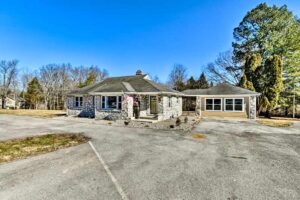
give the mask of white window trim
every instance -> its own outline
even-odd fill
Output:
[[[244,103],[244,98],[225,98],[224,101],[224,110],[225,112],[244,112],[244,106],[245,108]],[[242,99],[242,111],[237,111],[239,110],[236,111],[235,108],[235,99]],[[226,100],[228,99],[232,99],[233,101],[233,105],[232,103],[233,109],[234,110],[226,110]]]
[[[106,111],[111,110],[121,111],[122,107],[122,104],[120,109],[119,107],[119,96],[121,96],[121,102],[122,100],[122,96],[120,95],[115,96],[113,95],[110,95],[106,96],[101,96],[100,99],[100,110],[108,110]],[[111,96],[116,97],[116,108],[108,108],[108,97]],[[103,97],[105,98],[105,104],[104,102],[105,108],[102,107]]]
[[[83,96],[75,96],[74,101],[74,107],[77,108],[82,108],[83,107],[84,99],[83,101]],[[81,105],[80,104],[80,103],[78,105],[77,107],[76,105],[76,101],[77,103],[76,98],[82,98]],[[79,102],[81,102],[79,101],[78,101]]]
[[[223,110],[223,98],[205,98],[204,104],[205,104],[204,106],[205,110],[205,111],[212,112],[222,112]],[[221,110],[214,110],[214,99],[220,99],[221,101]],[[213,108],[212,106],[213,110],[206,110],[206,102],[207,99],[212,99],[213,103],[212,104]]]

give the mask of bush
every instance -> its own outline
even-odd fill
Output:
[[[180,126],[181,122],[180,118],[177,118],[176,121],[176,126]]]

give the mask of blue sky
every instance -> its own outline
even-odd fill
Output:
[[[231,48],[233,28],[237,26],[247,12],[263,1],[253,0],[216,0],[212,1],[190,0],[116,0],[112,1],[108,0],[61,1],[51,0],[22,1],[10,0],[8,1],[0,1],[0,60],[19,59],[19,70],[34,70],[45,64],[54,63],[70,63],[74,65],[96,65],[109,71],[110,76],[133,74],[138,68],[153,75],[157,75],[162,81],[166,81],[169,73],[175,63],[184,64],[188,69],[189,75],[199,76],[205,64],[215,59],[218,54]],[[300,5],[299,0],[270,0],[266,3],[280,5],[286,4],[296,15],[300,16]]]

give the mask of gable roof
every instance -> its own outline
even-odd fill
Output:
[[[254,95],[252,96],[260,95],[260,93],[239,87],[235,86],[226,83],[222,83],[207,89],[193,89],[185,90],[182,92],[186,95],[192,95],[190,96],[197,95],[237,95]]]
[[[161,84],[156,83],[152,81],[147,78],[147,75],[136,75],[132,76],[128,76],[114,77],[108,78],[98,83],[82,88],[77,89],[70,92],[69,95],[81,95],[101,93],[116,93],[120,92],[131,93],[170,93],[179,95],[183,95],[181,93],[175,90],[168,88],[168,87]]]

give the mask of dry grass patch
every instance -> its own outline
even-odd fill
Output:
[[[204,139],[207,137],[203,134],[199,133],[193,133],[192,136],[192,138],[197,139]]]
[[[21,116],[28,116],[37,117],[48,118],[60,116],[66,115],[66,112],[61,110],[41,110],[23,109],[14,110],[8,109],[0,109],[0,114],[5,114]]]
[[[81,134],[47,134],[47,135],[28,137],[27,138],[15,139],[4,141],[0,141],[0,163],[7,162],[14,160],[25,158],[31,156],[45,153],[68,147],[75,146],[87,142],[89,138]]]
[[[293,123],[293,122],[285,120],[281,120],[269,119],[259,119],[261,120],[257,120],[257,122],[263,125],[273,127],[288,127],[292,125]]]

